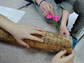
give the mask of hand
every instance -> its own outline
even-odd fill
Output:
[[[63,57],[66,52],[66,49],[65,51],[61,51],[52,59],[52,63],[73,63],[74,53],[74,51],[71,52],[73,53],[68,56],[62,58],[62,55]]]
[[[52,4],[49,3],[44,1],[44,2],[41,3],[40,6],[42,13],[45,17],[50,14],[53,16],[54,16],[54,10]]]
[[[10,29],[12,30],[9,31],[13,36],[19,44],[25,47],[29,48],[29,46],[25,41],[24,43],[23,39],[28,39],[37,41],[42,42],[43,42],[43,40],[32,35],[33,34],[38,34],[42,36],[45,36],[45,34],[43,34],[44,30],[39,28],[30,26],[20,25],[18,25],[14,26],[16,25],[12,26]]]
[[[70,34],[66,26],[60,26],[60,32],[61,34],[66,36],[69,37],[70,35]]]

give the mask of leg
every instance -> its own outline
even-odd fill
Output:
[[[84,17],[84,9],[83,4],[84,6],[84,0],[76,0],[75,5],[74,3],[74,8],[75,12],[79,14],[79,15],[74,25],[73,26],[72,31],[71,32],[72,36],[76,37],[76,35],[80,33],[84,27],[84,19],[83,21]]]
[[[77,37],[75,36],[80,33],[84,27],[84,22],[83,18],[84,20],[84,15],[79,15],[74,25],[73,26],[72,30],[71,28],[71,33],[73,37]]]

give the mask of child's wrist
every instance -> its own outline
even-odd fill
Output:
[[[36,0],[36,2],[39,6],[44,2],[47,0]]]
[[[41,0],[39,4],[40,5],[47,0]]]
[[[62,27],[62,28],[67,26],[65,24],[61,24],[60,27]]]
[[[36,4],[38,5],[39,4],[41,0],[36,0]]]

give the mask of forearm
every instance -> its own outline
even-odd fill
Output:
[[[15,24],[16,26],[16,24],[8,19],[2,15],[0,13],[0,27],[4,29],[9,32],[14,26]]]
[[[62,21],[61,22],[61,26],[66,26],[69,16],[69,12],[67,10],[63,10]]]

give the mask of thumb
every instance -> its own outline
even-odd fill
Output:
[[[66,52],[66,50],[62,51],[61,50],[58,54],[57,53],[53,59],[54,60],[57,58],[61,58],[61,56],[63,56]]]
[[[64,35],[63,31],[60,31],[60,34],[63,35]]]
[[[18,40],[18,43],[23,46],[27,48],[29,48],[29,45],[27,44],[22,40]]]
[[[73,50],[71,55],[70,53],[70,55],[66,57],[61,59],[62,61],[67,62],[73,59],[74,57],[74,52]]]
[[[70,37],[70,33],[68,31],[67,33],[66,31],[65,36]]]

